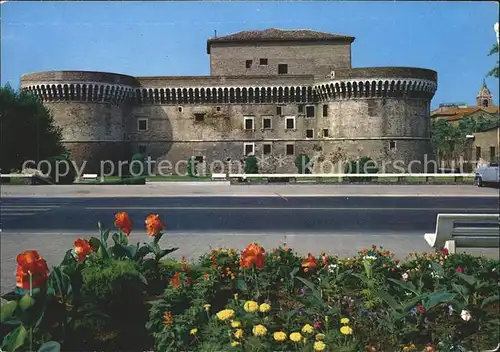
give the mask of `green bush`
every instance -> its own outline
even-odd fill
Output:
[[[144,176],[146,173],[147,169],[145,163],[145,157],[143,154],[137,153],[132,156],[131,165],[132,177],[137,177]],[[141,164],[142,166],[142,171],[141,168]]]
[[[311,171],[309,166],[308,168],[307,164],[310,162],[310,158],[307,155],[303,154],[301,154],[296,157],[295,164],[297,168],[299,174],[311,174]]]
[[[245,174],[258,174],[258,162],[256,157],[252,155],[253,156],[248,156],[245,160],[244,170]]]
[[[76,178],[76,171],[72,163],[67,156],[56,156],[45,159],[48,162],[41,163],[40,170],[43,174],[48,176],[53,183],[58,184],[72,184]]]
[[[194,157],[190,157],[187,167],[187,172],[190,177],[195,177],[196,175],[196,167],[198,163]]]
[[[378,173],[378,169],[375,162],[370,158],[365,156],[360,158],[359,160],[351,160],[346,164],[345,168],[344,173],[349,174],[374,174]],[[362,181],[369,181],[376,180],[376,177],[346,177],[351,182]]]

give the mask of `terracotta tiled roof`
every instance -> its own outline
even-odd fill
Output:
[[[262,30],[255,30],[243,31],[224,36],[210,38],[207,42],[207,52],[210,53],[210,44],[216,42],[228,42],[235,41],[233,42],[278,41],[319,41],[342,40],[353,42],[355,38],[351,36],[342,35],[303,29],[304,30],[285,30],[273,28]]]
[[[450,108],[439,111],[432,113],[431,118],[436,118],[440,117],[445,118],[450,121],[457,120],[480,111],[483,111],[489,114],[499,114],[499,106],[494,106],[486,107],[474,106],[476,107],[460,108]]]

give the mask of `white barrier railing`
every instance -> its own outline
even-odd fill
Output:
[[[341,173],[343,174],[229,174],[228,178],[335,178],[358,177],[367,177],[388,178],[392,178],[419,177],[417,178],[440,177],[475,177],[475,173],[422,173],[404,174],[398,173],[376,174],[347,174]]]
[[[336,179],[341,182],[343,179],[362,178],[373,178],[382,179],[397,178],[397,181],[402,181],[408,178],[417,178],[421,179],[425,178],[426,183],[431,178],[453,178],[455,182],[460,178],[475,178],[475,173],[421,173],[405,174],[397,173],[375,174],[347,174],[343,173],[341,174],[229,174],[228,176],[229,180],[239,180],[262,179],[268,181],[271,179],[287,179],[291,182],[295,182],[300,179],[313,181],[320,183],[326,179]]]
[[[29,174],[0,174],[0,177],[3,178],[30,178],[34,176],[35,175]]]

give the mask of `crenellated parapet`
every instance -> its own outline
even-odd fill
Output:
[[[123,75],[108,73],[73,71],[55,71],[51,72],[44,72],[24,75],[21,80],[22,85],[22,89],[31,92],[38,97],[43,102],[101,102],[119,104],[127,102],[133,102],[134,98],[134,89],[137,83],[134,77]]]

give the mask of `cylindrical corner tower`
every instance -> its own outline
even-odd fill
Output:
[[[134,77],[119,74],[85,71],[51,71],[23,75],[21,79],[21,88],[35,94],[52,113],[56,124],[62,128],[64,145],[71,151],[70,159],[86,173],[98,173],[107,160],[115,163],[120,160],[129,160],[126,128],[131,110],[134,91],[138,83]]]
[[[331,130],[328,144],[324,143],[323,150],[324,154],[334,153],[340,151],[348,158],[354,158],[358,156],[366,156],[377,162],[380,172],[392,173],[409,172],[415,173],[426,172],[435,172],[434,157],[430,140],[430,102],[437,88],[437,73],[431,70],[416,68],[382,67],[384,68],[361,68],[335,72],[335,79],[315,85],[315,90],[320,97],[321,103],[327,106],[321,128]]]

